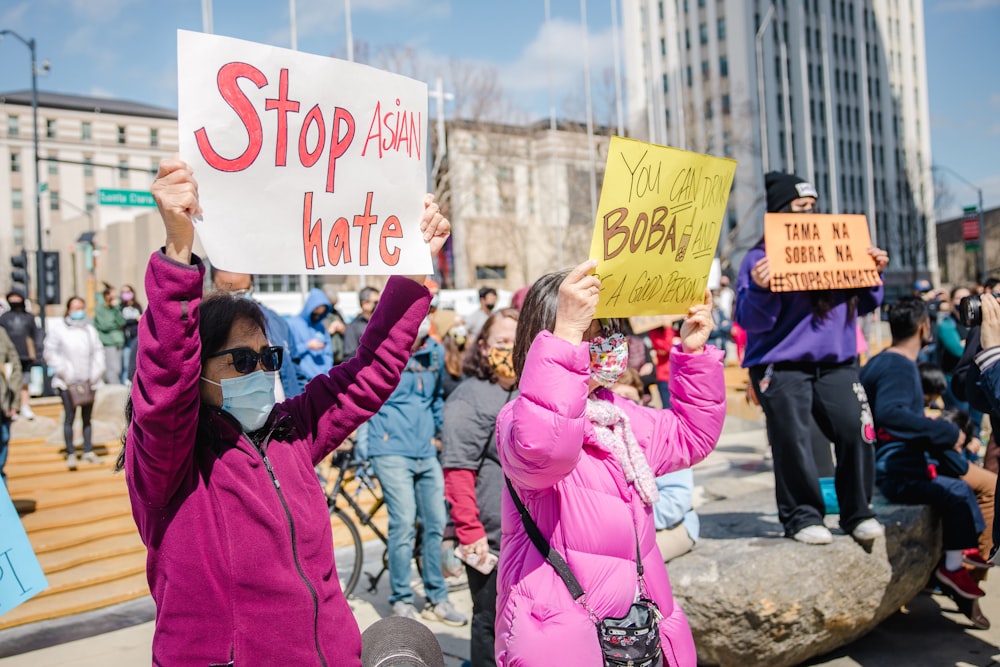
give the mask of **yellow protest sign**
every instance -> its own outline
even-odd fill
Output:
[[[589,258],[599,260],[596,272],[602,283],[596,317],[622,317],[686,313],[690,306],[701,303],[720,235],[736,165],[735,161],[612,136],[609,148],[604,180]]]
[[[782,213],[765,215],[765,247],[771,274],[770,290],[774,292],[861,288],[881,285],[881,280],[874,259],[866,252],[871,245],[868,224],[864,215]]]

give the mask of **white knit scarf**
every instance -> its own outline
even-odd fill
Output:
[[[588,398],[586,408],[586,416],[592,423],[598,443],[610,451],[622,467],[626,480],[634,485],[644,504],[651,505],[660,498],[653,473],[642,449],[634,437],[629,418],[622,409],[607,400]]]

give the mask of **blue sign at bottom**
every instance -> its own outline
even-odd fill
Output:
[[[4,614],[48,588],[48,584],[5,485],[0,481],[0,615]]]

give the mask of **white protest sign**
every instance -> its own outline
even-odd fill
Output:
[[[213,265],[226,270],[260,274],[422,274],[432,272],[431,256],[419,230],[426,184],[427,84],[363,65],[220,36],[178,30],[178,68],[180,155],[194,169],[204,218],[195,227]]]

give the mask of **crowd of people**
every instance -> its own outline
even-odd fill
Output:
[[[11,369],[0,388],[0,473],[12,418],[31,418],[25,378],[41,355],[63,400],[67,466],[97,461],[91,440],[92,393],[100,384],[129,383],[128,426],[116,467],[124,470],[136,523],[149,552],[146,571],[157,611],[153,661],[165,663],[234,663],[358,664],[362,639],[335,574],[327,505],[313,468],[347,440],[356,458],[369,462],[380,483],[388,514],[389,613],[462,627],[471,621],[451,602],[446,572],[452,552],[463,564],[472,603],[470,665],[597,664],[622,647],[621,632],[635,639],[636,665],[652,655],[669,665],[694,665],[695,647],[684,613],[673,600],[665,564],[694,548],[699,536],[692,467],[715,448],[726,413],[723,367],[728,358],[748,369],[750,393],[764,414],[774,467],[776,505],[786,537],[813,546],[834,541],[820,478],[833,477],[840,530],[864,544],[885,535],[872,501],[876,489],[890,502],[933,505],[942,515],[943,550],[931,581],[967,603],[964,610],[978,627],[990,626],[977,604],[995,550],[996,437],[982,444],[983,414],[1000,415],[1000,308],[992,295],[996,282],[937,292],[926,280],[914,283],[913,294],[885,306],[882,288],[772,293],[764,238],[747,253],[731,287],[728,274],[684,315],[638,331],[626,320],[594,318],[601,288],[593,260],[537,279],[506,304],[492,287],[479,290],[479,308],[463,316],[439,308],[436,282],[399,276],[359,292],[360,314],[349,322],[324,290],[311,289],[299,314],[282,317],[255,299],[253,276],[210,267],[209,293],[204,293],[206,265],[192,251],[198,187],[185,162],[165,159],[152,189],[164,224],[165,245],[149,259],[143,309],[132,286],[105,286],[91,323],[82,297],[68,299],[64,323],[42,341],[19,293],[6,296],[11,311],[0,317],[0,358]],[[818,195],[810,182],[791,174],[770,173],[765,180],[768,212],[814,212]],[[889,321],[892,343],[862,365],[862,317],[882,310]],[[443,246],[451,227],[428,194],[420,226],[433,255]],[[970,323],[960,313],[971,294],[978,298],[983,323]],[[420,593],[414,592],[412,561],[417,530],[421,544]],[[77,457],[72,426],[78,413],[83,425],[83,453]],[[868,251],[879,274],[890,258],[875,246]],[[264,625],[284,636],[279,645],[258,630]]]
[[[321,289],[312,291],[299,315],[279,319],[253,300],[253,277],[212,269],[210,294],[203,294],[204,263],[192,253],[193,217],[199,212],[196,183],[186,163],[164,160],[153,189],[166,230],[164,247],[149,259],[145,288],[150,304],[139,318],[127,431],[116,467],[124,470],[137,527],[149,551],[147,574],[157,609],[154,661],[219,663],[274,660],[299,664],[357,664],[361,641],[334,572],[326,503],[312,468],[348,438],[354,441],[354,455],[369,461],[380,482],[389,516],[389,599],[392,615],[458,625],[470,622],[451,602],[440,556],[451,548],[463,563],[473,601],[471,665],[523,664],[555,657],[559,646],[574,645],[581,664],[594,663],[610,648],[594,641],[595,628],[553,570],[537,571],[543,556],[526,536],[531,532],[512,504],[515,498],[559,550],[589,594],[589,614],[607,624],[638,613],[651,624],[656,653],[679,665],[692,663],[695,651],[685,617],[672,598],[656,530],[684,537],[677,554],[690,548],[698,534],[692,511],[690,467],[713,449],[725,414],[722,351],[707,343],[718,327],[711,293],[670,328],[668,385],[673,407],[659,407],[655,365],[645,339],[623,321],[594,319],[600,287],[592,262],[541,278],[521,294],[520,309],[501,306],[495,289],[480,291],[480,309],[466,318],[436,308],[436,284],[397,277],[360,293],[361,315],[347,323]],[[66,329],[74,348],[93,347],[92,383],[107,379],[114,347],[120,369],[126,344],[84,321]],[[530,591],[548,589],[547,615],[563,614],[565,634],[553,641],[535,620]],[[434,254],[449,235],[449,225],[429,196],[420,225]],[[421,595],[412,590],[412,552],[416,529],[421,531]],[[285,636],[279,647],[256,629],[265,623]],[[69,304],[67,324],[77,323],[79,302]],[[447,523],[454,527],[455,546],[443,545]],[[253,563],[267,563],[268,576],[262,579]],[[65,376],[67,396],[77,378]],[[116,305],[111,290],[103,306]],[[553,529],[573,525],[580,533]]]

